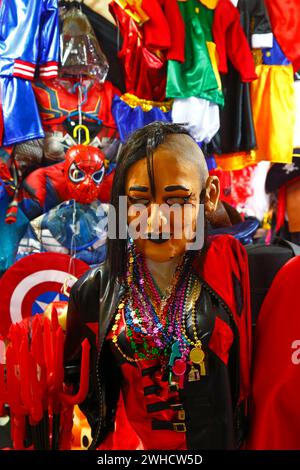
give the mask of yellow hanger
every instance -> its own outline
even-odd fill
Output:
[[[82,143],[82,145],[88,145],[90,142],[90,136],[89,129],[84,125],[80,124],[76,126],[75,127],[73,131],[73,137],[76,138],[77,138],[78,131],[79,129],[83,129],[85,132],[85,138],[86,138],[85,142]]]

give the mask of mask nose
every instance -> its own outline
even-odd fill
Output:
[[[148,233],[158,234],[164,231],[164,227],[165,227],[168,221],[167,217],[164,215],[163,211],[159,205],[160,204],[152,204],[150,207],[150,212],[147,219],[147,225]]]

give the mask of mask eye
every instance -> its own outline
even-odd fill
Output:
[[[179,205],[183,205],[187,203],[189,199],[190,196],[186,196],[188,197],[171,197],[166,200],[166,203],[170,206],[177,204]]]
[[[129,196],[128,198],[130,203],[133,204],[138,204],[145,205],[145,206],[149,204],[149,199],[136,197]]]
[[[84,180],[86,176],[84,172],[77,167],[75,162],[73,162],[70,167],[69,170],[69,177],[72,182],[76,183],[80,182]]]
[[[101,168],[101,169],[95,172],[92,177],[94,182],[97,184],[100,184],[102,180],[104,175],[104,170],[105,172],[104,168]]]

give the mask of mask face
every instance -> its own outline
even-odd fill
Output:
[[[92,146],[76,145],[68,150],[66,154],[65,169],[66,181],[70,197],[70,199],[74,199],[83,204],[89,204],[98,198],[101,184],[104,176],[105,170],[104,164],[105,156],[100,150]]]
[[[128,225],[136,230],[134,238],[137,251],[141,252],[147,258],[160,262],[164,262],[182,254],[186,251],[188,243],[193,241],[196,228],[196,222],[198,214],[201,189],[201,183],[199,166],[195,163],[185,159],[174,150],[163,147],[159,147],[153,154],[153,166],[155,194],[152,193],[150,181],[147,169],[147,162],[145,158],[134,163],[127,171],[125,188],[128,199]]]

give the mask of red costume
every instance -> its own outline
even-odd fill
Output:
[[[300,382],[300,340],[299,315],[300,293],[299,289],[300,267],[300,257],[295,257],[282,267],[276,276],[266,297],[260,311],[256,328],[254,367],[253,372],[251,419],[250,435],[247,448],[262,450],[300,450],[299,430],[300,414],[299,396]]]
[[[123,45],[118,54],[124,65],[126,91],[135,95],[140,98],[156,101],[162,101],[165,99],[166,79],[166,60],[161,52],[158,56],[146,48],[144,39],[138,26],[133,19],[129,17],[127,13],[114,2],[110,4],[111,12],[115,17],[120,29],[121,34],[123,38]]]
[[[150,18],[143,26],[145,45],[149,49],[154,51],[159,50],[166,51],[168,60],[176,60],[180,62],[184,62],[185,36],[185,26],[176,0],[143,0],[142,5],[143,9]]]
[[[68,190],[71,199],[75,199],[76,201],[84,204],[88,204],[101,197],[101,184],[103,180],[105,171],[104,160],[105,162],[105,155],[98,149],[92,146],[78,145],[69,149],[66,154],[65,167],[66,183]]]
[[[154,360],[141,361],[138,366],[133,366],[120,354],[116,355],[115,343],[112,339],[114,334],[118,335],[118,341],[125,353],[129,356],[122,321],[118,323],[118,330],[111,328],[105,338],[106,348],[106,359],[100,353],[99,364],[101,368],[103,360],[110,361],[110,387],[114,387],[116,396],[118,384],[114,378],[116,365],[121,370],[123,399],[119,401],[118,410],[114,425],[115,432],[108,434],[106,439],[99,442],[101,449],[117,449],[141,448],[141,444],[147,449],[176,449],[195,448],[201,441],[206,448],[220,448],[219,435],[212,437],[216,423],[211,426],[211,411],[215,421],[219,419],[220,407],[227,410],[231,409],[231,398],[227,393],[223,383],[218,381],[228,375],[227,367],[231,367],[228,362],[228,355],[234,351],[234,362],[237,366],[238,383],[234,379],[229,388],[235,396],[235,412],[240,416],[247,413],[247,403],[249,387],[251,326],[247,256],[243,247],[231,236],[217,236],[209,238],[207,251],[204,260],[196,256],[193,266],[203,283],[204,289],[219,305],[209,316],[211,320],[208,346],[210,358],[210,373],[198,382],[188,382],[183,391],[188,419],[185,423],[179,415],[182,406],[178,409],[170,407],[170,403],[178,404],[177,393],[169,390],[167,380],[162,378],[162,372]],[[82,279],[74,292],[77,298],[71,296],[68,315],[67,346],[68,354],[76,345],[76,335],[81,340],[88,334],[86,326],[95,331],[99,315],[98,297],[99,281],[98,274],[89,272],[88,277]],[[219,406],[212,409],[198,403],[198,394],[207,394],[206,383],[210,394],[219,396]],[[84,411],[91,410],[87,414],[92,417],[97,411],[93,400],[90,405],[86,401]],[[104,306],[107,315],[114,319],[115,310],[107,311],[108,306]],[[82,300],[90,305],[89,312],[84,311]],[[173,426],[174,422],[181,424],[176,431]],[[102,324],[100,315],[100,333],[105,328]],[[230,430],[230,421],[223,423]],[[226,439],[220,444],[226,446]],[[125,402],[126,413],[125,415],[123,402]],[[105,283],[102,289],[108,289]],[[177,431],[183,431],[186,425],[186,433]],[[228,324],[228,313],[231,320]],[[107,403],[108,408],[113,404]],[[226,401],[222,402],[225,395]]]
[[[232,4],[230,0],[219,0],[218,4],[215,11],[213,25],[213,35],[216,45],[217,51],[219,58],[219,63],[218,68],[221,73],[228,73],[227,60],[227,56],[240,74],[242,82],[250,82],[256,79],[257,77],[253,60],[249,44],[240,22],[240,14],[238,9]]]
[[[43,127],[46,132],[59,131],[63,130],[62,125],[69,116],[78,112],[78,91],[73,88],[77,80],[64,78],[60,79],[52,80],[51,83],[43,81],[38,81],[34,83],[33,87],[38,104]],[[113,134],[116,127],[111,111],[111,106],[113,97],[120,94],[118,90],[109,82],[105,82],[102,85],[96,81],[84,80],[83,85],[86,86],[86,95],[82,107],[83,116],[92,121],[98,119],[102,121],[102,125],[112,129],[111,134]]]

